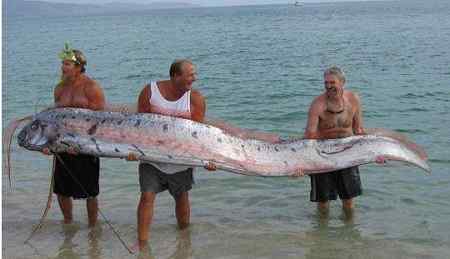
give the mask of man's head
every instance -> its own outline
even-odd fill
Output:
[[[87,62],[86,58],[83,53],[79,50],[73,49],[72,50],[66,42],[64,49],[59,54],[59,58],[61,59],[62,63],[62,68],[63,77],[69,77],[79,73],[84,73],[86,69],[84,68],[87,64]]]
[[[195,66],[190,60],[186,59],[178,59],[180,60],[175,60],[172,64],[169,72],[171,80],[174,82],[175,86],[186,91],[190,90],[192,88],[192,84],[196,81],[196,71]]]
[[[344,86],[345,82],[345,75],[343,71],[338,67],[334,66],[331,67],[325,70],[324,75],[324,84],[327,97],[330,98],[342,97],[343,95]]]

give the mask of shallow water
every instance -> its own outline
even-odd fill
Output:
[[[284,5],[172,10],[121,15],[51,18],[7,18],[4,41],[3,126],[12,119],[35,112],[52,101],[52,90],[58,80],[59,62],[56,55],[66,41],[83,50],[88,58],[88,73],[102,85],[109,102],[132,103],[145,83],[167,77],[169,64],[177,57],[190,57],[198,66],[199,79],[195,86],[207,97],[207,117],[222,119],[241,127],[280,133],[284,136],[301,135],[305,125],[308,107],[313,97],[322,91],[322,70],[332,64],[342,65],[347,74],[347,88],[359,93],[363,102],[365,126],[396,130],[405,134],[428,151],[433,172],[430,176],[417,169],[393,162],[385,166],[368,165],[361,168],[364,194],[357,199],[353,217],[347,217],[342,213],[339,202],[332,203],[328,217],[321,217],[309,199],[309,179],[268,178],[248,177],[222,172],[210,173],[200,169],[195,173],[196,183],[191,193],[191,227],[185,231],[177,231],[173,201],[167,192],[159,195],[156,202],[150,249],[146,253],[130,255],[102,218],[99,228],[88,230],[84,201],[75,201],[75,222],[67,227],[62,224],[59,209],[55,200],[42,229],[26,245],[22,244],[39,220],[46,203],[49,182],[50,160],[45,156],[13,146],[13,161],[14,185],[12,191],[7,184],[7,177],[3,175],[2,192],[3,255],[7,258],[369,258],[448,258],[450,254],[450,177],[448,168],[450,164],[450,89],[450,5],[445,1],[434,1],[423,4],[417,1],[309,4],[299,8]],[[136,233],[136,208],[139,192],[136,163],[110,159],[102,159],[100,207],[103,213],[128,246],[134,245]]]

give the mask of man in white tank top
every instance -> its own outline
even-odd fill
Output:
[[[168,190],[175,200],[176,206],[176,216],[179,228],[182,229],[188,227],[190,220],[190,205],[188,191],[192,188],[193,178],[192,172],[194,168],[189,168],[185,166],[157,163],[143,163],[141,162],[139,166],[139,178],[141,195],[137,210],[138,220],[138,237],[139,247],[142,249],[147,246],[147,242],[149,238],[149,229],[152,221],[154,202],[157,193]],[[139,96],[138,103],[138,113],[156,113],[189,119],[199,122],[203,122],[205,113],[205,102],[204,98],[199,91],[192,89],[192,85],[196,80],[196,71],[194,66],[191,61],[183,59],[184,60],[177,60],[170,66],[170,79],[162,81],[152,82],[149,84],[145,85]],[[216,170],[215,165],[209,163],[205,168],[209,170]],[[130,154],[127,160],[136,160],[136,154]]]

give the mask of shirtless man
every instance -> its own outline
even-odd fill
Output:
[[[345,76],[339,67],[332,67],[325,70],[324,75],[325,92],[313,100],[309,110],[307,127],[303,136],[308,139],[329,139],[342,138],[358,134],[364,134],[360,99],[356,94],[344,89],[345,80]],[[318,203],[319,211],[328,211],[328,200],[336,200],[338,193],[343,205],[344,211],[351,211],[353,207],[353,198],[362,194],[361,182],[358,167],[352,167],[333,172],[311,175],[311,187],[310,200]]]
[[[183,166],[159,163],[153,163],[141,162],[139,165],[139,179],[141,195],[137,210],[138,236],[138,242],[140,249],[145,248],[149,237],[149,229],[152,221],[154,202],[157,193],[168,190],[175,200],[175,211],[179,229],[185,229],[190,224],[190,208],[189,195],[188,191],[192,188],[193,178],[193,168]],[[192,62],[185,59],[174,61],[170,68],[170,80],[155,81],[145,85],[140,94],[138,100],[138,113],[155,113],[183,118],[193,120],[199,122],[203,122],[205,115],[205,100],[198,90],[192,89],[192,85],[196,80],[196,69]],[[137,160],[138,154],[130,153],[127,160]],[[209,170],[216,170],[215,165],[211,163],[204,167]]]
[[[96,225],[98,213],[98,205],[97,196],[99,193],[99,173],[100,163],[98,158],[93,156],[78,154],[76,150],[71,150],[70,152],[59,155],[63,163],[58,159],[54,158],[54,193],[57,194],[59,204],[64,217],[64,223],[72,223],[72,198],[77,199],[87,199],[86,203],[88,215],[89,226],[92,227]],[[62,61],[62,80],[56,87],[54,91],[54,97],[55,107],[63,107],[84,108],[94,110],[100,110],[104,108],[105,104],[105,100],[103,92],[98,83],[88,77],[85,73],[86,59],[81,51],[70,49],[66,44],[66,48],[61,52],[59,56]],[[42,151],[47,155],[51,152],[47,149]]]

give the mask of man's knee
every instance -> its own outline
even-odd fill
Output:
[[[71,197],[70,196],[60,195],[62,194],[57,194],[58,201],[59,200],[63,201],[70,200],[71,200]]]
[[[321,210],[328,210],[329,206],[329,202],[327,201],[322,201],[318,202],[318,208]]]
[[[342,200],[343,208],[347,210],[352,209],[353,209],[353,199],[344,199]]]
[[[155,193],[151,192],[142,192],[141,195],[140,200],[140,204],[144,206],[152,206],[155,198]]]
[[[186,203],[189,203],[189,193],[187,192],[181,192],[176,195],[174,195],[174,198],[177,205],[182,205]]]

